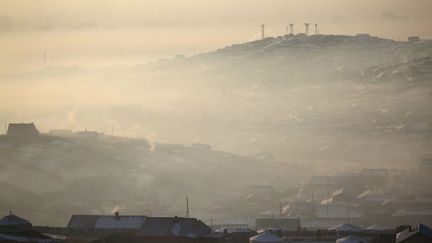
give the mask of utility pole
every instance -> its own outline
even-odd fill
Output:
[[[281,218],[283,214],[282,209],[282,204],[280,200],[279,202],[280,216]]]
[[[189,218],[190,214],[189,216],[189,205],[188,198],[186,195],[186,211],[185,218]]]
[[[327,191],[327,195],[326,210],[326,215],[328,218],[328,214],[329,212],[328,211],[329,207],[328,209],[329,205],[329,191]]]

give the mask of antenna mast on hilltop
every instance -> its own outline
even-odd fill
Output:
[[[315,24],[315,35],[319,35],[319,31],[318,24]]]
[[[264,39],[265,37],[265,24],[261,24],[261,39]]]
[[[305,27],[305,34],[308,35],[309,33],[309,25],[311,24],[307,23],[304,23]]]
[[[290,35],[294,35],[294,25],[292,22],[290,25],[289,23],[290,29]]]

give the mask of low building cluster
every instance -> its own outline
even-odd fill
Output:
[[[424,224],[419,224],[414,227],[402,227],[392,230],[365,229],[351,224],[342,224],[332,227],[327,230],[306,231],[299,228],[295,230],[287,229],[295,226],[299,226],[298,221],[292,220],[275,219],[282,228],[271,228],[264,230],[255,231],[244,227],[219,230],[214,230],[200,220],[193,218],[171,217],[152,217],[137,215],[116,215],[72,215],[66,228],[54,227],[33,227],[29,221],[12,214],[6,216],[0,220],[0,242],[4,243],[27,242],[53,243],[58,242],[70,243],[77,242],[108,243],[134,242],[183,243],[268,243],[301,242],[372,243],[428,243],[432,242],[432,230]],[[260,221],[260,227],[273,226],[268,221]]]

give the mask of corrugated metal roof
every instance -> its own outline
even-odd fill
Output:
[[[95,224],[95,228],[100,229],[136,229],[141,228],[145,218],[141,217],[131,216],[124,216],[114,217],[106,216],[104,217],[99,217],[96,222]]]
[[[69,228],[94,228],[98,217],[102,217],[101,216],[93,215],[72,215],[67,226]]]
[[[146,217],[144,216],[122,216],[100,215],[73,215],[70,220],[68,224],[68,228],[82,228],[105,229],[137,229],[141,228],[144,221]]]
[[[126,229],[139,229],[138,235],[159,236],[181,236],[193,238],[202,236],[211,232],[211,229],[201,221],[194,218],[166,217],[129,216],[116,216],[82,215],[73,215],[68,224],[68,228],[97,229],[117,229],[121,230]]]
[[[183,236],[193,238],[202,236],[211,232],[211,230],[209,227],[199,220],[191,218],[180,218],[176,217],[172,218],[156,217],[148,217],[144,223],[140,234],[144,235],[161,236],[171,235],[174,236]]]

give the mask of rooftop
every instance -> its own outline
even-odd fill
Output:
[[[139,234],[151,236],[174,236],[197,237],[202,236],[211,232],[211,229],[200,220],[193,218],[171,217],[150,217],[138,215],[125,215],[127,216],[119,215],[73,215],[70,219],[67,227],[70,228],[95,229],[116,229],[120,230],[133,229],[139,230]]]
[[[7,131],[7,136],[16,137],[33,137],[39,135],[39,132],[34,124],[35,123],[9,123]]]

